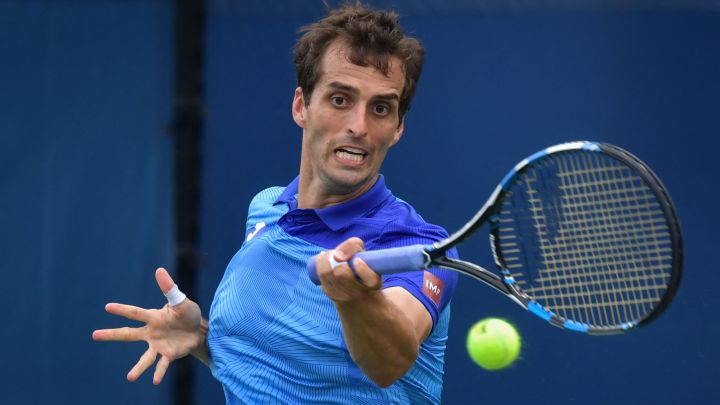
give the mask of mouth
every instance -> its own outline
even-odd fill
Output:
[[[336,149],[335,149],[334,153],[337,158],[344,161],[355,163],[360,163],[365,160],[368,153],[362,149],[349,147],[341,147]]]

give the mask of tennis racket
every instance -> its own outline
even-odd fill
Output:
[[[618,147],[607,144],[590,142],[571,142],[550,147],[525,159],[506,175],[485,204],[466,225],[446,239],[427,246],[419,245],[357,253],[376,273],[385,274],[421,270],[434,266],[454,270],[482,281],[499,291],[534,314],[554,325],[564,329],[596,335],[620,333],[645,325],[656,317],[667,307],[679,285],[682,268],[682,236],[677,216],[668,192],[655,174],[639,159]],[[490,245],[499,272],[492,272],[471,262],[445,257],[446,251],[464,241],[484,224],[489,225]],[[314,258],[308,262],[308,275],[318,284]]]

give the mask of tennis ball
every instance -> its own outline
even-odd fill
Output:
[[[478,322],[471,327],[468,333],[466,343],[468,352],[473,361],[486,370],[499,370],[513,363],[519,355],[521,344],[520,337],[514,326],[504,320],[496,318],[487,318]]]

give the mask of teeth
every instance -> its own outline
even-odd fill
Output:
[[[364,154],[357,154],[351,153],[347,151],[342,150],[338,150],[337,152],[336,150],[336,155],[340,158],[345,160],[349,160],[355,162],[359,162],[363,160],[364,156]],[[359,152],[357,153],[361,153],[363,152]]]
[[[344,147],[343,150],[353,153],[363,155],[364,153],[365,152],[359,149]]]

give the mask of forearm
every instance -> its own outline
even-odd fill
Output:
[[[364,299],[347,302],[334,302],[341,320],[345,341],[352,358],[365,374],[378,385],[382,387],[387,387],[403,376],[411,367],[417,358],[421,339],[417,334],[412,321],[381,291],[376,291],[367,295]]]
[[[191,355],[199,360],[208,367],[209,365],[209,352],[207,348],[208,322],[209,321],[202,317],[200,327],[198,333],[198,344],[195,349],[191,350]]]

